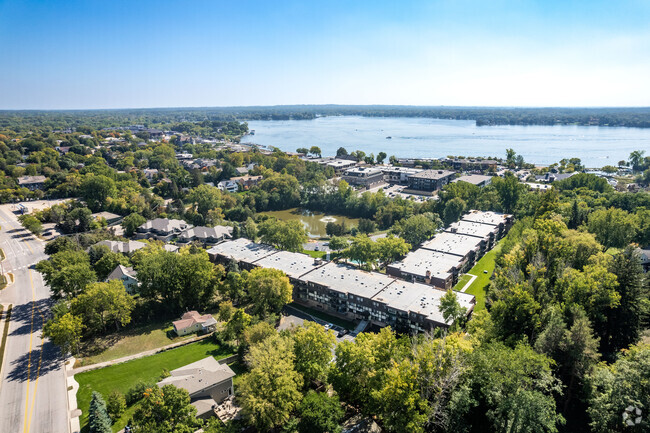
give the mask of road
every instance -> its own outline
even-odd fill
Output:
[[[15,282],[0,292],[0,302],[4,304],[13,303],[13,308],[0,382],[0,432],[5,433],[65,433],[69,432],[68,411],[63,361],[57,348],[42,336],[42,326],[49,314],[50,294],[40,274],[36,272],[33,265],[46,257],[43,250],[44,244],[21,227],[11,209],[11,205],[1,205],[0,210],[0,247],[5,251],[4,271],[14,273]]]

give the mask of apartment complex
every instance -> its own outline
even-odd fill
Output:
[[[380,169],[367,167],[354,167],[345,171],[342,179],[349,183],[350,185],[361,186],[368,188],[378,185],[384,182],[384,175]]]
[[[410,189],[430,192],[439,190],[450,182],[455,177],[455,172],[447,170],[425,170],[408,176],[408,183]]]
[[[402,261],[391,264],[387,268],[387,274],[410,281],[423,283],[447,290],[454,286],[458,279],[458,275],[467,271],[487,252],[494,246],[495,242],[506,234],[512,223],[512,215],[472,210],[459,221],[454,223],[430,240],[423,243],[420,248],[408,254]]]
[[[295,302],[350,320],[368,320],[380,326],[391,326],[403,332],[425,332],[437,327],[449,327],[439,312],[440,299],[445,292],[429,285],[400,280],[377,272],[365,272],[348,265],[314,259],[307,255],[276,250],[272,247],[240,238],[236,240],[224,242],[208,250],[209,255],[213,261],[224,264],[236,261],[242,269],[252,269],[256,267],[273,268],[283,271],[289,278],[294,287],[293,297]],[[475,301],[474,296],[463,293],[457,293],[460,304],[467,309],[467,315],[471,314]]]

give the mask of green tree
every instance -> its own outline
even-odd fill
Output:
[[[524,191],[525,185],[522,185],[516,177],[511,172],[507,172],[503,178],[495,178],[492,183],[498,194],[500,203],[504,212],[509,213],[513,212],[520,198]]]
[[[380,238],[375,242],[377,254],[380,261],[384,267],[408,253],[411,247],[404,239],[389,235],[384,238]]]
[[[104,175],[94,175],[90,174],[85,176],[80,186],[80,193],[82,197],[87,203],[89,208],[95,212],[103,210],[105,207],[109,198],[115,197],[117,190],[114,180]]]
[[[445,225],[449,225],[453,222],[458,221],[467,208],[467,205],[465,201],[459,197],[455,197],[448,201],[445,205],[443,213],[443,221]]]
[[[99,280],[105,280],[108,276],[118,265],[129,266],[130,263],[127,257],[120,253],[109,251],[100,258],[94,265],[94,269]]]
[[[253,302],[255,312],[264,317],[270,313],[278,313],[284,306],[292,301],[293,287],[288,278],[282,271],[271,268],[255,268],[249,273],[247,281],[248,292]]]
[[[608,209],[600,209],[593,212],[589,215],[588,226],[589,231],[595,234],[598,241],[606,247],[611,247],[622,248],[628,245],[635,237],[638,226],[634,215],[622,209],[612,207]]]
[[[189,394],[186,390],[170,385],[165,385],[161,388],[155,386],[146,390],[143,398],[133,415],[130,424],[134,433],[147,433],[151,432],[162,433],[194,433],[202,424],[200,420],[196,418],[196,408],[192,406]]]
[[[348,155],[348,151],[344,148],[343,147],[339,147],[336,153],[337,158],[338,157],[342,156],[346,156]]]
[[[240,377],[239,398],[243,413],[250,423],[260,431],[267,431],[285,424],[301,402],[302,396],[299,390],[302,385],[302,377],[295,371],[294,364],[295,355],[293,353],[292,340],[278,335],[274,335],[251,347],[249,353],[246,357],[246,361],[250,368],[250,372]]]
[[[221,335],[225,341],[241,341],[244,334],[250,325],[252,320],[251,316],[245,312],[245,310],[240,308],[235,310],[232,316],[223,328]]]
[[[59,347],[64,354],[73,352],[78,353],[80,342],[84,326],[80,317],[75,316],[70,313],[66,313],[61,316],[51,319],[44,325],[43,334],[49,338],[53,343]]]
[[[329,396],[324,392],[309,391],[305,396],[300,403],[298,410],[300,417],[298,428],[299,433],[338,433],[342,430],[340,424],[343,420],[344,412],[337,395]]]
[[[296,329],[292,335],[294,342],[295,366],[297,372],[301,374],[306,382],[326,379],[327,368],[332,358],[332,350],[336,343],[336,338],[332,330],[326,330],[320,325],[314,322],[306,321],[304,326]]]
[[[272,245],[280,249],[296,252],[302,251],[302,244],[308,241],[308,237],[307,232],[303,225],[297,220],[287,221],[282,221],[269,219],[259,224],[258,232],[262,242]]]
[[[374,221],[367,219],[361,218],[359,221],[358,226],[357,228],[359,232],[366,234],[370,234],[376,230],[376,225]]]
[[[244,225],[244,229],[243,233],[244,237],[245,237],[253,241],[257,240],[257,235],[258,229],[257,225],[251,217],[248,217]]]
[[[322,156],[322,152],[320,148],[317,146],[311,146],[309,150],[309,153],[315,156],[321,157]]]
[[[82,318],[86,327],[92,332],[105,331],[107,324],[112,322],[118,331],[120,326],[124,326],[131,322],[131,313],[135,305],[135,300],[129,295],[125,291],[123,284],[121,280],[114,280],[107,282],[90,284],[85,292],[73,299],[71,303],[71,309],[74,314]]]
[[[376,244],[366,235],[357,235],[352,239],[352,243],[350,245],[344,252],[345,256],[351,260],[364,265],[367,267],[371,267],[376,261],[378,257]]]
[[[385,159],[386,159],[387,155],[384,151],[378,153],[376,158],[377,164],[383,164]]]
[[[18,218],[22,226],[29,231],[36,235],[40,234],[42,231],[42,225],[41,221],[32,215],[26,214],[24,215],[20,215]]]
[[[301,147],[303,148],[298,148],[297,147],[296,152],[299,153],[306,155],[309,153],[309,149],[307,148]]]
[[[55,298],[60,298],[64,296],[71,297],[77,296],[83,292],[87,286],[93,282],[97,281],[96,275],[88,263],[78,263],[64,267],[54,274],[49,284],[52,292]]]
[[[121,392],[117,391],[112,391],[109,395],[107,402],[107,410],[109,415],[114,422],[121,417],[125,410],[127,406],[125,396]]]
[[[442,313],[444,321],[452,327],[460,325],[462,320],[466,317],[466,308],[462,307],[458,301],[456,293],[450,289],[446,293],[440,300],[439,311]]]
[[[329,248],[334,251],[340,251],[348,247],[349,243],[347,239],[343,237],[332,236],[328,244]]]
[[[123,228],[126,237],[130,237],[134,235],[138,227],[139,227],[146,222],[146,219],[138,213],[132,213],[124,218],[121,224]]]
[[[644,150],[638,150],[631,152],[631,153],[629,157],[629,163],[632,167],[633,171],[638,171],[644,156],[645,152]]]
[[[412,216],[405,220],[395,225],[391,231],[406,240],[412,247],[416,247],[426,240],[431,238],[438,228],[442,226],[442,222],[435,216],[432,218],[423,214]]]
[[[93,391],[88,416],[89,433],[112,433],[111,424],[111,420],[108,414],[106,404],[101,395],[97,392]]]

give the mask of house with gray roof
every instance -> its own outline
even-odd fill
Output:
[[[166,242],[180,234],[187,229],[192,227],[192,225],[182,220],[162,218],[155,218],[157,219],[150,220],[138,227],[136,233],[136,238],[139,239],[152,238]]]
[[[138,241],[132,241],[132,240],[121,242],[123,241],[102,240],[95,245],[104,245],[108,247],[111,251],[116,253],[131,254],[136,251],[147,246],[147,243]]]
[[[106,280],[108,282],[116,279],[121,280],[125,288],[126,292],[132,295],[138,292],[139,284],[136,273],[132,267],[126,267],[120,264],[109,274]]]
[[[171,371],[169,376],[156,384],[160,387],[171,385],[184,389],[188,392],[193,406],[197,408],[197,418],[206,419],[217,416],[216,410],[221,402],[234,394],[233,379],[236,375],[228,365],[219,363],[214,357],[210,356]]]
[[[180,243],[187,243],[195,241],[199,241],[206,245],[213,245],[228,239],[232,238],[233,227],[227,226],[220,226],[210,227],[198,226],[189,228],[184,231],[178,236],[177,241]]]

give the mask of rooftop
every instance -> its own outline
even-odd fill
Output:
[[[267,256],[255,262],[255,265],[267,268],[272,268],[280,270],[289,276],[296,279],[305,274],[317,268],[323,264],[315,265],[315,259],[310,256],[305,254],[295,253],[284,251],[277,251],[276,253]]]
[[[312,282],[328,287],[339,292],[352,294],[358,296],[370,299],[394,280],[393,278],[374,272],[365,272],[348,265],[330,262],[325,265],[320,267],[305,275],[301,279],[305,281]]]
[[[418,173],[416,173],[410,176],[411,178],[426,179],[441,179],[455,174],[455,172],[447,170],[425,170]]]
[[[132,267],[126,267],[122,265],[119,265],[108,275],[107,280],[110,281],[116,279],[121,279],[125,276],[137,279],[136,273]]]
[[[453,223],[445,230],[448,232],[473,236],[485,239],[489,237],[493,233],[497,230],[496,226],[469,221],[462,220]]]
[[[483,240],[476,237],[447,232],[443,232],[438,234],[432,239],[423,243],[421,248],[456,255],[462,257],[466,256],[471,251],[480,245]]]
[[[209,249],[208,252],[211,255],[220,255],[232,258],[238,261],[243,261],[248,263],[252,263],[258,260],[275,253],[279,251],[271,246],[262,244],[255,243],[245,238],[240,238],[232,241],[224,242]]]
[[[430,320],[442,324],[451,324],[444,320],[442,314],[439,310],[440,300],[446,293],[444,290],[437,289],[425,284],[415,283],[399,280],[395,280],[395,282],[379,293],[373,300],[383,303],[391,307],[399,310],[412,312],[425,316]],[[468,313],[473,307],[475,296],[460,292],[455,292],[460,306],[466,308]]]
[[[465,221],[469,221],[493,225],[498,225],[504,223],[510,215],[489,211],[470,210],[467,214],[463,215],[461,219]]]
[[[196,226],[198,227],[193,227],[186,230],[178,236],[182,239],[195,237],[199,239],[214,238],[218,238],[225,237],[230,238],[233,228],[229,226],[218,226],[212,227]]]
[[[193,226],[182,220],[162,218],[156,218],[156,219],[147,221],[138,228],[144,230],[152,230],[164,232],[171,232],[175,230],[183,230],[189,227]]]
[[[454,268],[460,265],[462,260],[459,256],[429,250],[421,248],[407,254],[405,258],[400,262],[389,265],[394,268],[399,269],[403,272],[424,277],[429,270],[431,276],[437,278],[445,280],[453,273],[449,272]]]
[[[475,174],[471,174],[469,175],[465,175],[455,179],[451,181],[453,182],[457,182],[461,181],[469,183],[475,185],[479,185],[486,182],[490,182],[492,178],[492,176],[479,175]]]
[[[161,387],[168,384],[172,384],[188,391],[191,396],[207,388],[232,378],[236,375],[229,366],[225,364],[221,364],[211,356],[171,371],[171,375],[157,383]]]
[[[147,243],[136,241],[131,241],[131,240],[123,242],[119,241],[104,240],[97,243],[96,245],[104,245],[108,247],[112,252],[129,254],[147,246]]]

